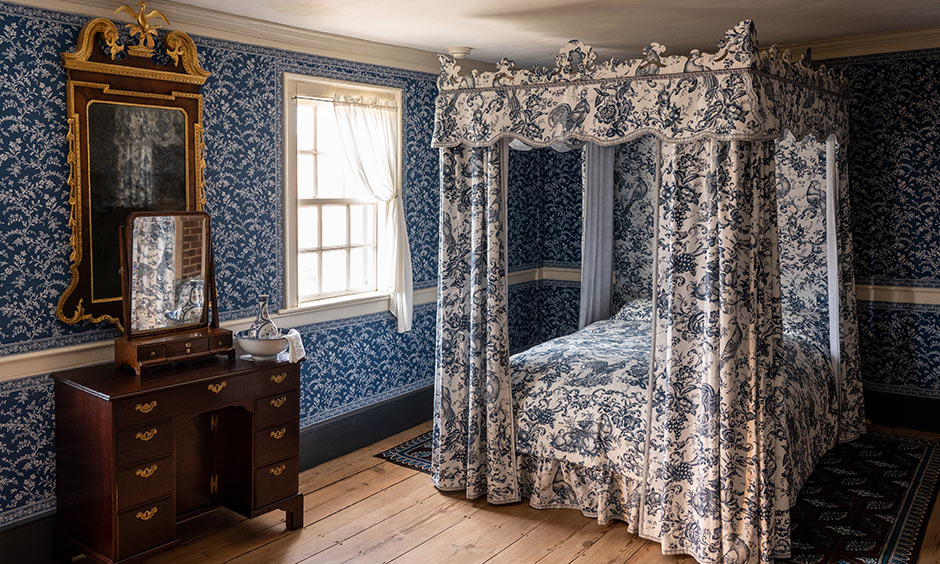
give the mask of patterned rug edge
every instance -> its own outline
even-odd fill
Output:
[[[431,432],[429,431],[375,455],[375,457],[410,469],[429,474],[431,470],[429,460],[415,456],[410,454],[413,448],[430,441]]]
[[[866,434],[884,438],[927,446],[932,450],[924,456],[918,469],[919,480],[913,483],[907,494],[905,504],[908,508],[903,513],[903,518],[896,522],[882,551],[881,562],[885,564],[911,564],[916,562],[922,548],[926,533],[937,497],[940,492],[940,441],[922,439],[889,433],[871,431]]]

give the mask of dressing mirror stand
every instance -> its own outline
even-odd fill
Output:
[[[221,354],[233,360],[235,355],[231,330],[219,328],[218,312],[216,306],[216,292],[209,216],[204,212],[140,212],[130,214],[120,236],[123,305],[124,335],[115,341],[115,361],[141,375],[165,364]]]

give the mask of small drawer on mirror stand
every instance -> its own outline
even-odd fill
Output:
[[[208,338],[200,337],[167,344],[166,347],[167,357],[183,357],[208,350]]]
[[[209,350],[219,350],[228,349],[232,347],[232,334],[221,334],[223,335],[211,336],[209,338]]]
[[[165,345],[159,345],[143,346],[138,349],[138,359],[140,362],[157,361],[162,360],[166,357],[165,350]]]

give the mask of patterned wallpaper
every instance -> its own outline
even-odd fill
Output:
[[[282,223],[281,192],[281,76],[287,72],[392,86],[403,89],[404,198],[416,289],[436,286],[439,199],[438,152],[430,147],[436,75],[339,60],[195,36],[202,66],[212,74],[204,86],[208,211],[212,217],[219,295],[223,320],[250,316],[257,293],[270,293],[273,304],[283,304],[281,236]],[[12,298],[0,305],[0,356],[110,338],[115,331],[101,326],[63,324],[54,317],[55,302],[69,280],[64,79],[59,55],[73,46],[79,29],[89,18],[0,2],[0,52],[4,52],[4,67],[0,71],[0,231],[5,247],[0,256],[0,292]],[[304,426],[432,384],[433,380],[435,305],[416,305],[412,332],[397,334],[393,318],[385,313],[299,327],[309,356],[303,367],[301,417]],[[0,527],[54,507],[53,387],[45,374],[0,384]],[[569,234],[567,224],[580,219],[580,175],[566,175],[568,165],[579,160],[573,153],[555,163],[511,161],[514,190],[509,204],[511,271],[540,266],[545,243],[553,245],[552,257],[562,261],[579,261],[580,231]],[[527,340],[543,338],[541,328],[525,336],[543,318],[562,325],[572,308],[563,296],[543,316],[543,294],[552,294],[538,282],[530,312],[523,309],[513,329]],[[543,206],[563,207],[573,188],[577,208],[553,211],[564,220],[544,229],[539,225]]]
[[[849,171],[852,195],[856,282],[860,284],[940,288],[940,89],[940,49],[936,49],[827,61],[830,65],[843,67],[850,84],[850,118]],[[875,302],[859,302],[861,368],[866,390],[940,398],[940,306]]]
[[[275,305],[283,304],[281,176],[281,77],[288,72],[397,87],[403,90],[404,197],[416,288],[435,287],[437,275],[438,152],[430,147],[436,75],[339,60],[195,36],[203,67],[213,74],[204,85],[208,212],[212,217],[219,295],[223,320],[251,316],[257,293],[269,293]],[[54,311],[58,296],[69,281],[66,173],[65,76],[59,55],[74,46],[78,30],[89,18],[0,2],[0,52],[4,53],[0,95],[0,233],[6,249],[0,255],[0,292],[9,297],[0,307],[0,356],[105,339],[116,334],[109,328],[91,325],[67,326],[56,319]],[[303,366],[302,425],[310,424],[432,384],[433,380],[434,303],[416,306],[413,331],[398,335],[393,318],[386,313],[300,327],[309,359]],[[0,383],[0,526],[48,509],[54,505],[54,449],[51,383],[45,375]]]
[[[581,150],[562,153],[546,148],[527,151],[510,150],[510,161],[508,203],[509,209],[509,259],[510,271],[546,266],[569,268],[580,268],[581,252],[582,199],[581,190]]]

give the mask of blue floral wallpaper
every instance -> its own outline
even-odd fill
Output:
[[[940,399],[940,305],[911,304],[876,302],[859,302],[860,364],[864,371],[864,386],[866,390],[935,398]]]
[[[281,237],[282,221],[281,105],[283,73],[288,72],[399,87],[403,92],[404,197],[416,289],[436,286],[439,206],[438,150],[430,148],[437,75],[333,59],[195,36],[203,67],[212,73],[204,87],[208,211],[212,216],[219,295],[223,320],[250,316],[257,293],[270,293],[273,304],[284,304]],[[0,305],[0,356],[107,339],[116,333],[107,327],[91,325],[67,326],[56,319],[53,307],[69,280],[68,209],[66,177],[65,75],[59,56],[73,46],[79,29],[90,18],[0,2],[0,52],[4,53],[0,95],[0,233],[5,247],[0,255],[0,292],[13,298]],[[412,332],[398,334],[392,317],[385,313],[300,327],[308,354],[303,370],[301,416],[305,426],[433,384],[435,305],[416,305]],[[0,384],[0,527],[54,508],[53,386],[45,374]],[[545,163],[534,155],[528,164],[513,157],[511,174],[518,189],[510,193],[512,271],[541,265],[544,245],[558,247],[550,256],[577,262],[580,250],[580,230],[570,235],[561,223],[542,229],[543,206],[580,225],[580,180],[576,154],[561,156],[556,163]],[[534,297],[521,300],[535,309],[518,311],[521,321],[514,326],[528,346],[543,338],[539,325],[548,284],[536,283]],[[554,323],[565,323],[571,316],[560,309],[544,317]],[[577,209],[563,209],[569,199],[576,202]],[[572,307],[577,318],[577,292]]]
[[[857,284],[940,287],[940,147],[940,105],[937,101],[940,90],[940,49],[844,59],[833,63],[843,68],[850,85],[850,127],[852,134],[849,150],[850,180],[853,194],[854,238]]]
[[[204,86],[207,210],[212,217],[219,296],[223,320],[251,316],[257,293],[269,293],[275,306],[283,303],[281,124],[282,75],[288,72],[391,86],[403,89],[404,196],[416,289],[437,285],[438,151],[430,148],[436,75],[333,59],[195,36],[202,66],[212,74]],[[114,336],[114,330],[98,325],[65,325],[55,318],[55,301],[69,281],[68,209],[66,175],[65,75],[60,54],[73,48],[79,28],[90,18],[0,2],[0,52],[4,53],[0,95],[0,233],[5,247],[0,256],[0,292],[12,298],[0,305],[0,356],[105,339]],[[413,331],[398,335],[392,316],[384,313],[299,328],[309,354],[303,369],[302,424],[307,425],[433,384],[434,303],[416,306]],[[51,508],[54,503],[53,387],[45,375],[0,383],[0,526]]]
[[[569,268],[580,268],[581,252],[582,199],[581,188],[581,150],[562,153],[546,148],[527,151],[511,150],[509,160],[508,224],[509,266],[511,271],[547,266]]]
[[[856,280],[858,284],[940,288],[940,112],[940,49],[934,49],[827,61],[828,65],[842,67],[850,85],[850,116],[849,173],[852,198]],[[940,307],[927,305],[859,301],[860,358],[865,390],[940,398]]]

